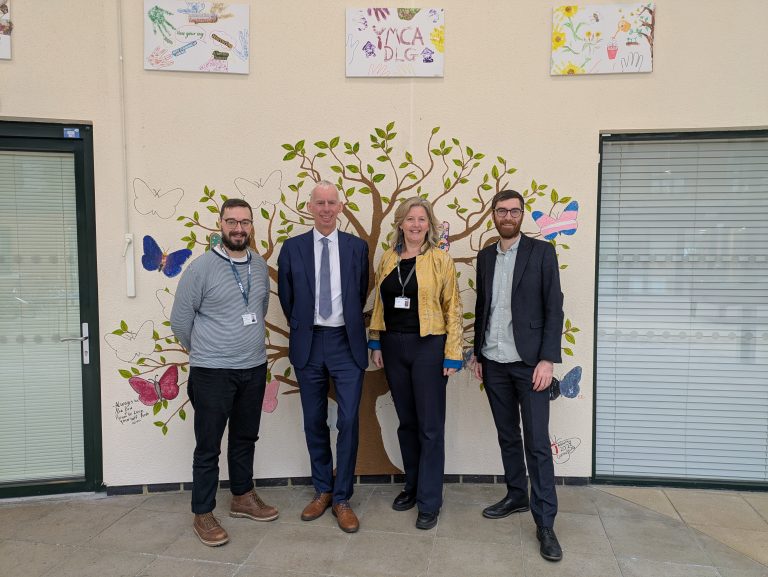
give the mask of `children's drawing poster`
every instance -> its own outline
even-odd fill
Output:
[[[10,0],[0,0],[0,59],[11,59],[11,37],[12,27],[10,7]]]
[[[378,77],[382,76],[405,77],[442,77],[444,73],[444,53],[445,41],[444,8],[349,8],[346,12],[346,77]]]
[[[249,74],[249,4],[226,4],[222,2],[207,2],[168,0],[144,0],[144,68],[148,70],[166,70]]]
[[[602,74],[652,72],[653,46],[655,26],[655,2],[644,2],[631,4],[565,5],[553,9],[551,75]]]

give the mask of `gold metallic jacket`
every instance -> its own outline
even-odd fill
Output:
[[[460,369],[462,365],[462,338],[463,334],[462,317],[462,306],[453,259],[443,250],[432,248],[416,257],[415,271],[418,287],[418,300],[420,331],[421,336],[447,334],[444,352],[444,367]],[[369,349],[380,349],[379,332],[386,330],[380,289],[381,283],[397,265],[398,254],[391,249],[383,254],[375,275],[374,303],[369,332]]]

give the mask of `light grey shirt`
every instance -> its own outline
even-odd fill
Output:
[[[511,296],[513,277],[520,237],[507,251],[502,251],[498,242],[492,289],[492,296],[490,308],[490,317],[482,351],[483,357],[501,363],[510,363],[522,360],[515,346],[512,321]]]
[[[250,288],[247,308],[228,258],[216,250],[211,250],[198,257],[190,263],[182,275],[176,291],[170,321],[174,334],[189,353],[190,366],[213,368],[242,369],[256,367],[266,362],[265,331],[264,319],[267,312],[269,297],[269,279],[267,265],[261,256],[249,250],[250,259],[238,259],[234,263],[244,289],[248,290],[248,270],[250,266]],[[254,313],[257,323],[245,325],[242,316],[247,313]]]

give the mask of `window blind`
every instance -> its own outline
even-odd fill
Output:
[[[80,343],[60,343],[60,337],[80,337],[79,283],[74,159],[72,154],[0,151],[0,483],[79,478],[84,476],[83,416]]]
[[[725,138],[646,141],[604,141],[601,174],[597,299],[596,420],[595,474],[599,476],[642,477],[760,482],[768,481],[768,138]]]

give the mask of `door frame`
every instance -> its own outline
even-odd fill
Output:
[[[15,150],[29,152],[65,152],[74,154],[80,302],[80,322],[89,324],[90,363],[82,366],[84,449],[85,477],[76,479],[25,482],[0,484],[0,498],[76,492],[104,491],[101,422],[101,414],[98,291],[93,139],[93,126],[87,122],[7,120],[0,117],[0,150]]]

